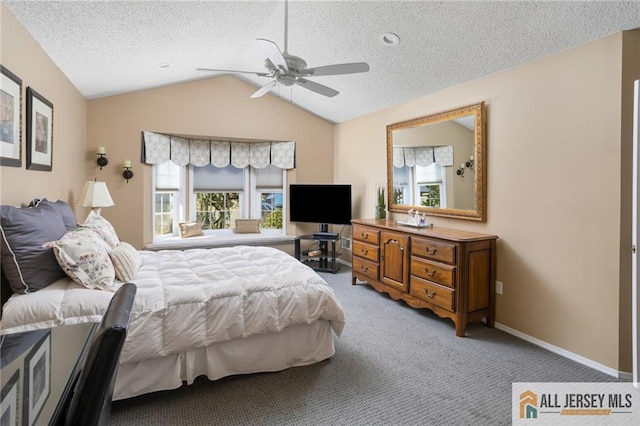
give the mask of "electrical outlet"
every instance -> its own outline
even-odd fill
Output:
[[[352,241],[350,238],[344,237],[342,239],[342,248],[346,250],[351,250],[352,245]]]
[[[501,295],[503,294],[503,283],[499,281],[496,281],[495,284],[495,290],[496,294]]]

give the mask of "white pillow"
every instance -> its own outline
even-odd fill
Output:
[[[53,251],[60,266],[69,277],[82,286],[92,289],[99,289],[115,291],[115,271],[109,255],[110,248],[100,235],[91,229],[79,227],[66,233],[63,237],[53,243]]]
[[[113,264],[115,271],[115,275],[118,280],[124,282],[132,281],[135,277],[142,263],[142,259],[139,252],[131,245],[125,242],[120,242],[120,244],[109,252],[109,256]]]
[[[114,227],[104,218],[94,210],[92,210],[81,226],[87,228],[94,230],[104,241],[106,241],[110,248],[116,248],[120,242],[120,241]]]

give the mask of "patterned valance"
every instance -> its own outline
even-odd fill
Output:
[[[210,164],[220,168],[232,165],[237,168],[244,168],[250,166],[260,169],[266,167],[270,164],[283,169],[295,169],[295,142],[231,142],[210,140],[191,139],[144,131],[142,145],[142,162],[148,164],[160,164],[170,160],[177,165],[182,166],[189,164],[200,167]]]
[[[393,147],[393,163],[394,167],[402,167],[404,166],[413,167],[417,165],[422,167],[426,167],[434,163],[439,164],[442,166],[453,166],[453,146],[438,146],[436,147]]]

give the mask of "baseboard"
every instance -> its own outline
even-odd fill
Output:
[[[496,328],[510,334],[557,354],[586,366],[594,369],[624,381],[633,380],[633,376],[632,373],[618,371],[589,359],[561,348],[543,341],[502,324],[495,322],[495,328]]]
[[[349,267],[350,268],[352,268],[352,264],[342,259],[338,258],[337,257],[337,262],[345,265]]]

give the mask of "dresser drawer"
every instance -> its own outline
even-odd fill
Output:
[[[380,231],[376,229],[362,226],[360,225],[353,225],[352,234],[353,240],[361,241],[366,242],[370,244],[378,245],[380,240]]]
[[[455,287],[455,266],[432,262],[412,255],[410,273],[415,276],[453,288]]]
[[[352,255],[362,257],[374,262],[379,262],[379,247],[369,244],[358,241],[353,241]]]
[[[412,276],[410,280],[410,294],[415,297],[445,309],[452,312],[455,312],[454,300],[455,291],[449,288]]]
[[[366,277],[374,281],[379,281],[379,264],[356,256],[352,257],[352,272],[357,273]]]
[[[414,256],[418,256],[446,263],[455,264],[456,260],[456,245],[433,240],[411,237],[411,254]]]

